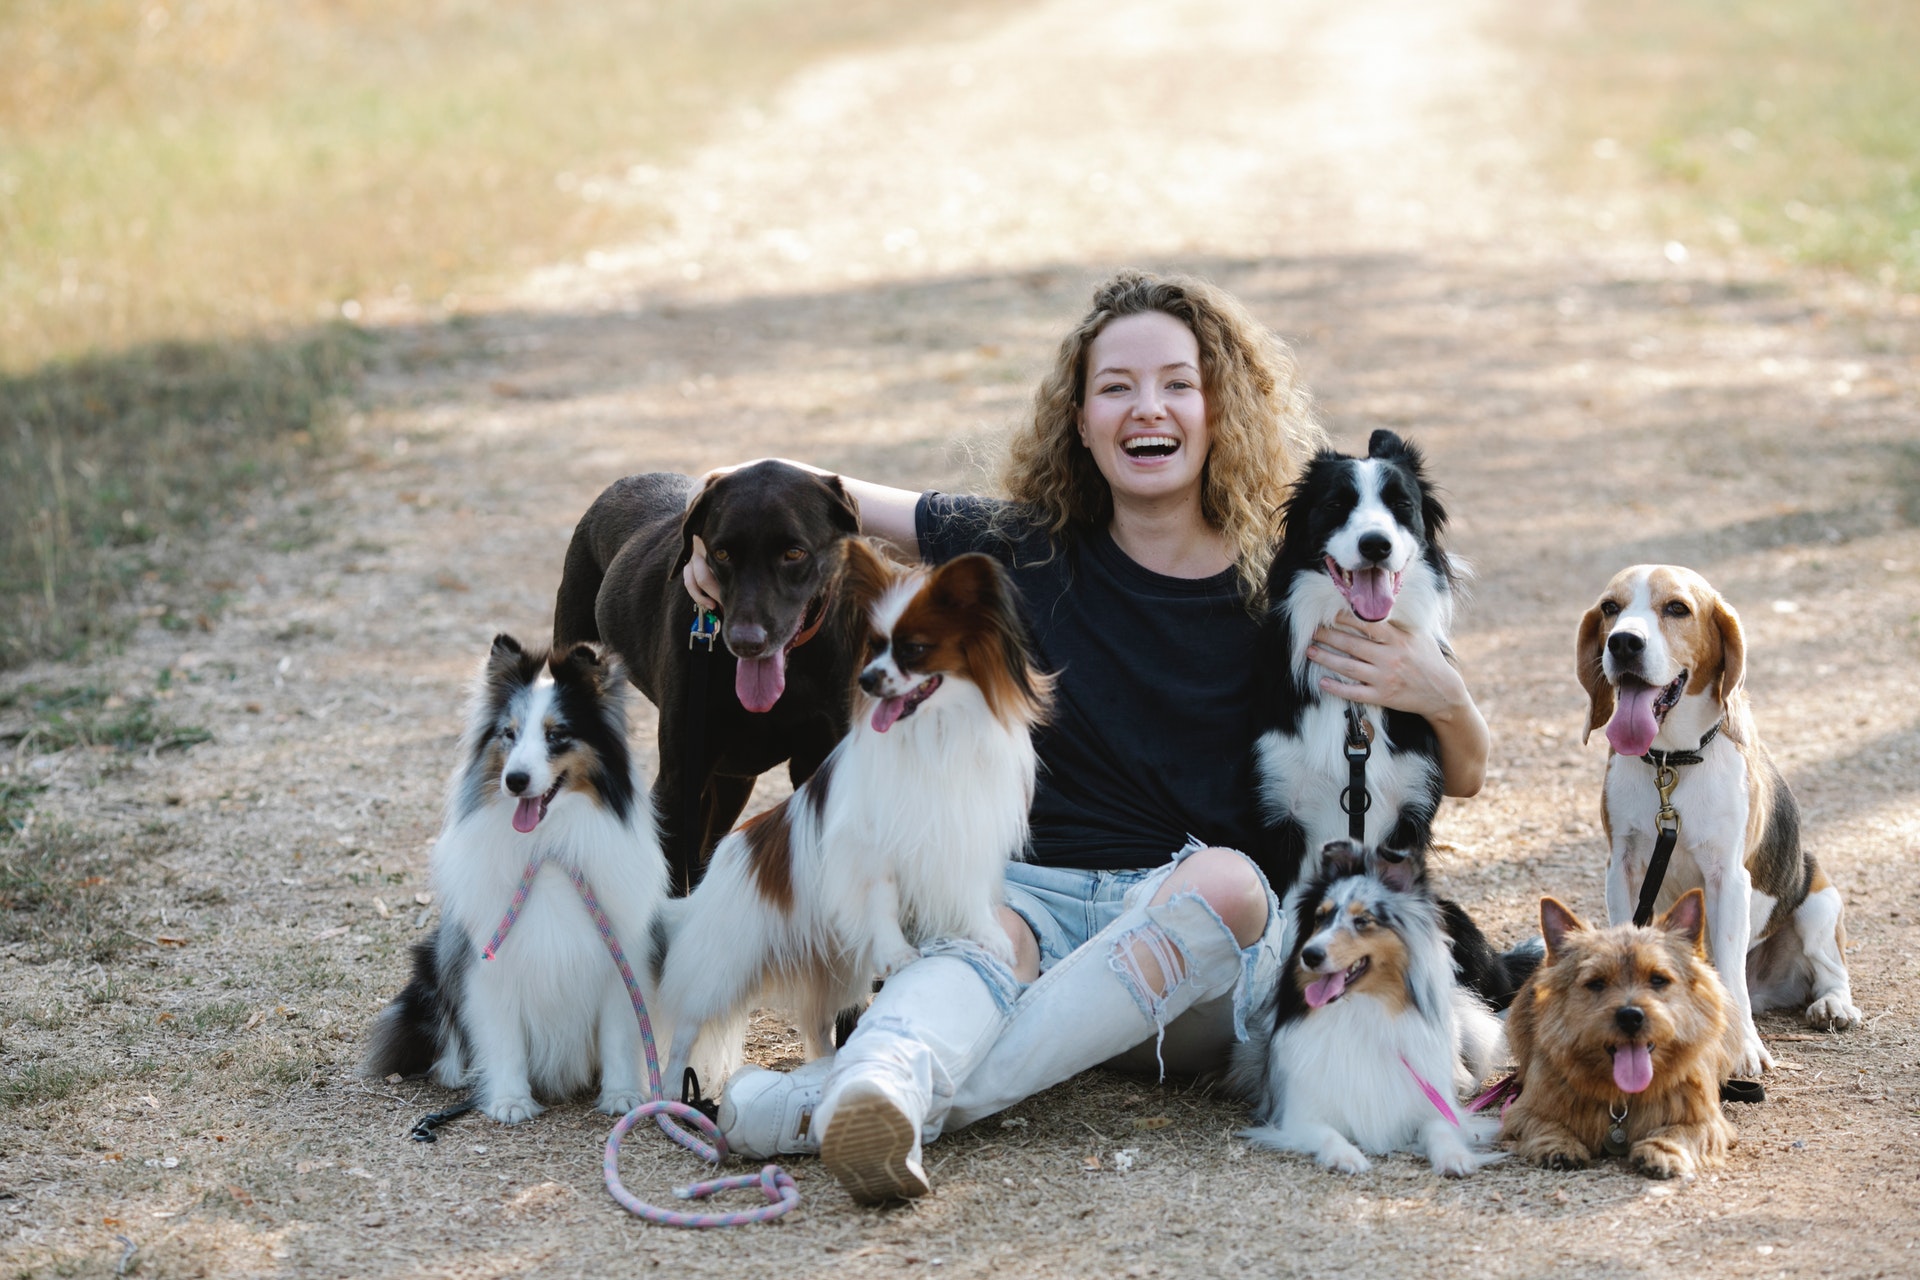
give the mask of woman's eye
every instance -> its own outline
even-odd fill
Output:
[[[803,547],[793,546],[786,549],[783,553],[784,562],[790,564],[798,563],[808,558],[808,553]]]

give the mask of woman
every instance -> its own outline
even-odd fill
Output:
[[[1012,972],[968,942],[935,943],[887,982],[840,1053],[787,1074],[745,1068],[728,1083],[720,1121],[735,1149],[758,1156],[814,1149],[857,1201],[876,1202],[925,1194],[920,1141],[980,1119],[1099,1062],[1192,1072],[1222,1065],[1251,1002],[1279,972],[1277,900],[1262,874],[1242,853],[1258,823],[1246,763],[1252,738],[1254,608],[1276,538],[1287,484],[1322,439],[1285,349],[1225,293],[1197,280],[1124,272],[1102,286],[1038,391],[1033,421],[1014,438],[1003,478],[1009,502],[907,491],[841,477],[860,502],[863,530],[933,562],[980,550],[1007,564],[1021,589],[1043,667],[1059,672],[1054,718],[1037,743],[1043,767],[1032,813],[1031,861],[1010,866],[1001,917],[1017,956]],[[1347,616],[1316,636],[1311,658],[1346,681],[1325,686],[1344,697],[1421,714],[1436,727],[1448,795],[1473,795],[1485,769],[1487,730],[1457,671],[1432,641]],[[714,585],[699,554],[687,568],[689,591],[709,603]]]

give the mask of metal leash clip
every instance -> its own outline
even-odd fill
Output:
[[[689,633],[688,647],[690,651],[703,641],[709,654],[719,636],[719,617],[711,610],[696,608],[696,616]]]

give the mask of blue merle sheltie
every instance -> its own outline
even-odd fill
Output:
[[[541,1112],[536,1096],[561,1099],[599,1080],[599,1110],[622,1115],[644,1100],[638,1025],[625,985],[567,872],[581,870],[639,969],[656,910],[667,897],[667,874],[651,810],[628,746],[625,676],[616,657],[587,644],[548,654],[501,634],[494,642],[476,683],[442,829],[431,855],[429,875],[441,918],[433,936],[415,948],[413,978],[377,1019],[364,1069],[371,1075],[430,1073],[443,1086],[472,1088],[475,1104],[500,1123],[517,1123]],[[544,860],[517,920],[493,957],[483,956],[533,858]]]
[[[1460,1177],[1502,1156],[1485,1149],[1499,1128],[1498,1118],[1469,1114],[1458,1099],[1497,1064],[1505,1049],[1501,1025],[1486,1003],[1458,982],[1438,905],[1421,882],[1412,862],[1339,840],[1318,853],[1314,878],[1292,890],[1286,901],[1288,952],[1276,989],[1233,1056],[1228,1087],[1253,1101],[1255,1127],[1243,1132],[1257,1147],[1306,1153],[1328,1168],[1354,1174],[1370,1167],[1366,1153],[1421,1150],[1438,1173]]]
[[[1256,647],[1256,740],[1254,768],[1263,817],[1254,853],[1276,891],[1317,876],[1316,851],[1351,834],[1343,797],[1349,783],[1349,707],[1356,709],[1370,744],[1366,768],[1365,843],[1403,855],[1422,881],[1443,783],[1438,739],[1431,724],[1417,714],[1357,703],[1321,691],[1320,680],[1333,674],[1306,656],[1316,630],[1348,612],[1368,622],[1386,622],[1430,637],[1449,655],[1454,592],[1461,571],[1441,543],[1448,517],[1418,448],[1388,430],[1375,430],[1364,458],[1323,450],[1311,460],[1288,496],[1283,535],[1269,571],[1265,613]],[[1502,1009],[1538,961],[1537,945],[1496,954],[1466,912],[1452,901],[1438,899],[1444,927],[1466,982]]]

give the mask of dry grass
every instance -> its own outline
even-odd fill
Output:
[[[1920,9],[1907,0],[1857,0],[1838,6],[1814,0],[1621,0],[1584,6],[1575,29],[1558,37],[1566,167],[1605,187],[1651,181],[1664,232],[1693,246],[1749,243],[1811,265],[1835,266],[1909,290],[1920,288],[1920,77],[1915,74],[1914,50],[1920,47]]]

